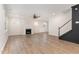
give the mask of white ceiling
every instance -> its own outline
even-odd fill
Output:
[[[71,4],[9,4],[7,5],[6,3],[5,7],[6,5],[6,10],[8,15],[14,17],[19,15],[20,16],[26,17],[33,16],[34,13],[40,15],[44,17],[47,17],[53,14],[57,14],[65,11],[71,9],[71,6],[74,6]]]

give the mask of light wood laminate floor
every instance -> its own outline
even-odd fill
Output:
[[[9,37],[9,38],[4,49],[3,54],[52,54],[50,53],[55,54],[53,53],[57,54],[61,53],[59,54],[64,53],[69,53],[67,54],[74,53],[79,53],[79,44],[72,43],[67,41],[61,40],[60,41],[57,37],[53,36],[50,36],[46,34],[48,33],[39,33],[41,34],[30,35],[26,35],[28,36],[24,35],[10,36]]]

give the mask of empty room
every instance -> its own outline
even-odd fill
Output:
[[[65,53],[69,54],[74,53],[72,54],[76,53],[79,53],[79,5],[77,4],[0,4],[0,53],[3,54],[65,54]]]

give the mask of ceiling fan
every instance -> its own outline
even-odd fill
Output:
[[[35,19],[39,18],[41,16],[37,16],[35,13],[33,16],[34,20]]]

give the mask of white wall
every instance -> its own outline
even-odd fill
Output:
[[[44,32],[48,32],[48,22],[46,21],[36,21],[36,22],[33,27],[33,33],[37,33]],[[38,23],[38,24],[37,25],[37,23]]]
[[[47,24],[46,26],[42,26],[44,25],[42,24],[46,22],[47,23],[46,21],[42,21],[31,19],[31,21],[29,17],[29,20],[25,19],[17,18],[11,18],[13,19],[9,19],[9,35],[25,35],[26,31],[25,33],[26,29],[31,28],[32,30],[32,34],[42,32],[47,32]],[[37,22],[39,23],[35,25],[35,22]],[[34,21],[33,22],[33,20],[34,20]]]
[[[50,17],[49,26],[49,34],[51,35],[58,36],[58,28],[60,27],[69,20],[71,19],[72,13],[71,9],[69,9],[61,13],[57,14],[55,14],[54,17],[53,15],[51,19]],[[61,35],[72,29],[71,25],[72,26],[71,24],[73,23],[71,22],[69,23],[60,30],[61,34],[60,32]]]
[[[50,14],[47,8],[45,7],[43,8],[39,5],[10,5],[12,6],[8,5],[10,6],[7,13],[8,15],[9,21],[8,19],[9,23],[8,21],[9,25],[9,28],[8,26],[9,30],[9,35],[25,35],[25,29],[31,28],[32,30],[32,34],[42,32],[47,32],[47,25],[45,27],[43,24],[45,21],[47,23],[47,20],[50,20],[48,18]],[[37,19],[35,19],[33,17],[33,15],[36,14],[39,16],[41,17]],[[34,23],[36,21],[38,21],[38,26],[35,26]]]
[[[9,19],[9,35],[24,35],[25,33],[25,29],[28,28],[32,28],[33,32],[32,30],[32,33],[37,33],[41,31],[42,33],[44,30],[43,31],[44,27],[42,26],[36,26],[38,27],[34,26],[33,22],[34,24],[35,19],[33,19],[33,15],[34,13],[40,16],[40,20],[44,20],[49,22],[49,29],[48,27],[49,30],[48,31],[50,35],[53,35],[58,36],[58,27],[62,26],[65,22],[71,19],[71,10],[69,8],[73,5],[67,4],[65,4],[61,5],[63,4],[59,4],[53,5],[54,4],[48,5],[39,5],[41,4],[37,5],[31,5],[21,4],[23,5],[19,4],[21,5],[13,4],[15,5],[7,5],[7,12]],[[66,27],[62,30],[61,29],[61,34],[62,34],[67,31],[68,31],[70,27],[68,29],[67,27],[71,25],[71,22],[68,26],[64,26]],[[53,16],[53,15],[55,12],[56,14]],[[38,29],[42,28],[41,29],[41,30]],[[47,30],[46,28],[45,32]]]
[[[6,43],[8,37],[6,32],[5,25],[5,11],[3,5],[0,5],[0,53],[1,53]]]

